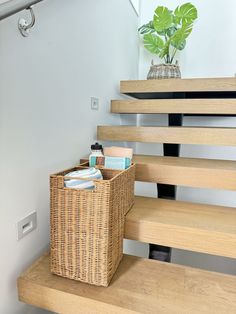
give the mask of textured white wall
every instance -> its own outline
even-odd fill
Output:
[[[186,48],[178,57],[182,72],[183,78],[192,77],[212,77],[233,76],[236,71],[236,38],[235,34],[236,24],[236,2],[233,0],[229,0],[225,2],[212,0],[201,1],[199,0],[190,1],[198,8],[199,14],[199,18],[189,39]],[[173,250],[173,262],[236,274],[236,268],[234,260],[201,254]],[[178,188],[178,199],[197,202],[232,206],[236,206],[236,192],[185,188]],[[212,147],[196,145],[181,145],[181,156],[226,159],[236,160],[236,147]],[[145,23],[152,19],[154,9],[159,5],[163,5],[173,9],[178,5],[188,1],[170,0],[161,1],[147,0],[141,0],[140,25]],[[236,118],[204,118],[184,117],[184,125],[215,126],[236,126]],[[139,75],[140,79],[145,79],[153,56],[146,52],[140,42],[140,52]],[[139,124],[144,125],[167,125],[167,115],[139,115]],[[137,144],[137,152],[145,154],[163,154],[162,145],[142,144]],[[156,196],[156,186],[152,184],[138,184],[137,193],[152,196]],[[146,253],[146,249],[141,246],[140,251],[144,256]]]
[[[0,265],[1,272],[0,291],[0,314],[21,314],[42,312],[17,302],[16,277],[47,247],[49,240],[49,189],[48,182],[49,174],[77,163],[82,156],[88,153],[89,147],[96,137],[96,124],[120,124],[120,118],[109,113],[110,99],[119,97],[119,79],[138,78],[138,46],[137,35],[138,19],[129,1],[118,0],[99,0],[75,1],[49,0],[34,6],[37,22],[29,38],[24,38],[18,33],[17,24],[18,18],[29,14],[22,12],[5,20],[0,23],[0,169],[1,173],[0,188],[0,246],[1,250]],[[33,210],[38,210],[38,229],[17,243],[15,225],[17,221]],[[90,111],[90,96],[100,97],[100,111]]]

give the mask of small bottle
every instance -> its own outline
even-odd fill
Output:
[[[104,162],[103,148],[101,144],[97,143],[93,144],[95,145],[91,145],[91,153],[89,157],[89,166],[92,167],[96,166],[97,165],[102,165]]]

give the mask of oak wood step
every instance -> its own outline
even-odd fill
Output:
[[[219,114],[221,115],[236,114],[236,99],[147,99],[145,100],[113,100],[111,103],[111,112],[114,113],[137,114],[164,114],[162,113],[171,114]]]
[[[44,255],[19,277],[18,282],[18,287],[19,299],[23,302],[48,310],[63,314],[89,314],[122,313],[129,314],[140,313],[151,314],[156,313],[165,314],[170,313],[177,314],[182,313],[191,314],[197,314],[222,313],[232,314],[236,313],[236,277],[165,263],[137,258],[129,256],[124,257],[112,281],[111,285],[107,288],[91,286],[82,283],[52,275],[49,270],[49,255]]]
[[[108,141],[117,141],[136,142],[159,143],[193,144],[206,145],[236,146],[236,128],[231,128],[187,127],[153,127],[119,126],[98,126],[97,132],[97,136],[99,140]]]
[[[144,155],[134,155],[133,163],[136,163],[136,181],[150,182],[166,184],[187,186],[194,187],[210,188],[232,190],[236,190],[236,161],[207,159],[176,157],[168,157]]]
[[[120,86],[120,92],[125,94],[140,93],[154,93],[177,92],[236,92],[236,77],[226,77],[224,78],[206,78],[184,79],[176,79],[154,80],[137,80],[121,81]]]
[[[160,156],[142,155],[134,155],[133,161],[136,165],[135,174],[135,179],[136,181],[157,183],[175,185],[204,188],[210,188],[228,190],[236,190],[236,161],[224,160],[193,158]],[[84,158],[79,161],[88,165],[88,158]]]
[[[227,257],[236,258],[236,208],[190,203],[188,202],[176,201],[136,196],[134,205],[126,217],[125,228],[125,238],[143,242],[157,244],[187,250],[210,254],[223,256]]]

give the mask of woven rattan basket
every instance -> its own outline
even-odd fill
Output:
[[[164,79],[177,78],[181,78],[181,73],[178,64],[162,64],[154,65],[152,61],[152,63],[147,78],[148,80],[155,79]]]
[[[135,166],[133,165],[125,171],[106,169],[101,169],[104,180],[94,180],[95,186],[94,190],[84,190],[64,188],[64,182],[66,173],[85,168],[80,166],[61,172],[50,177],[51,213],[51,272],[58,275],[72,279],[100,286],[107,286],[115,272],[122,258],[123,252],[124,218],[125,215],[134,203],[134,190]]]

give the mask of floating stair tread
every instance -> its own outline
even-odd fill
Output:
[[[140,155],[134,155],[134,161],[136,165],[136,181],[158,183],[176,185],[203,188],[207,188],[227,190],[236,190],[236,161],[226,160],[220,160],[196,158],[177,157]]]
[[[232,114],[236,114],[236,99],[148,99],[146,100],[113,100],[111,103],[111,112],[114,113],[139,114],[160,114],[164,113],[169,114],[181,114],[179,113],[188,114],[218,114],[223,115]]]
[[[121,81],[120,86],[120,92],[125,94],[140,93],[154,93],[177,92],[236,92],[236,77],[226,77],[224,78],[208,78],[186,79],[176,79],[154,80],[137,80]]]
[[[210,127],[169,127],[129,126],[98,126],[97,132],[97,136],[99,140],[110,141],[117,141],[136,142],[159,143],[193,144],[206,145],[236,146],[236,128]]]
[[[228,160],[221,160],[197,158],[176,157],[143,155],[134,155],[133,161],[136,165],[136,170],[135,177],[136,181],[157,183],[186,186],[204,188],[211,188],[227,190],[236,190],[236,161]],[[88,158],[83,158],[80,162],[88,162]]]
[[[190,167],[197,168],[210,169],[219,170],[234,171],[236,176],[236,161],[232,160],[223,160],[209,159],[197,158],[177,157],[163,156],[141,155],[134,155],[134,162],[140,164],[153,164],[166,165],[175,167],[179,166],[181,167],[192,168]]]
[[[124,257],[112,281],[111,285],[107,288],[92,286],[71,280],[52,275],[49,270],[49,255],[45,255],[36,262],[24,273],[18,278],[18,287],[19,299],[23,302],[48,310],[63,314],[77,314],[134,313],[146,313],[150,314],[157,313],[177,313],[196,314],[223,313],[234,314],[236,311],[236,277],[165,263],[128,256]]]
[[[129,239],[172,247],[182,249],[236,258],[236,208],[217,206],[202,204],[196,204],[187,202],[167,200],[147,197],[136,196],[134,205],[126,217],[125,232],[125,237]]]

